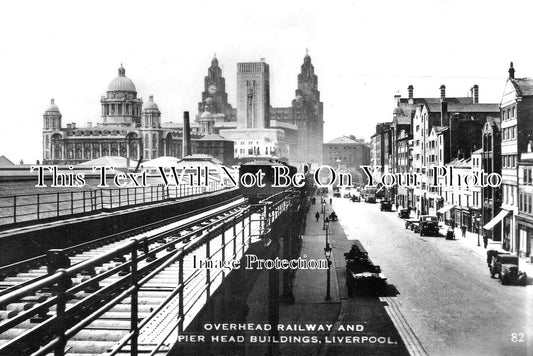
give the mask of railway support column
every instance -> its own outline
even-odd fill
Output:
[[[268,280],[269,284],[268,295],[268,323],[273,326],[269,332],[270,336],[274,339],[278,338],[279,334],[277,326],[279,323],[279,271],[274,268],[268,270]],[[279,238],[274,236],[266,236],[269,238],[273,238],[272,244],[273,250],[272,248],[271,258],[274,258],[279,255]],[[279,355],[279,348],[278,344],[268,342],[268,355]]]
[[[54,350],[54,356],[63,356],[65,351],[67,340],[65,333],[66,329],[66,308],[67,296],[66,292],[72,285],[72,281],[68,275],[66,270],[61,268],[56,271],[62,274],[61,278],[57,284],[57,288],[56,290],[57,294],[56,317],[56,326],[55,324],[56,332],[56,336],[58,340]]]
[[[139,288],[138,284],[137,267],[137,257],[138,257],[137,253],[138,241],[133,238],[134,244],[132,247],[131,254],[131,276],[130,285],[134,288],[131,294],[131,304],[130,327],[130,331],[132,334],[130,345],[131,351],[131,356],[137,356],[138,352],[138,337],[139,333],[138,322],[138,292]]]

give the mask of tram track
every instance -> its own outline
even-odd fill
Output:
[[[213,231],[226,233],[225,222],[233,219],[234,224],[240,219],[244,220],[244,199],[235,199],[231,202],[212,206],[157,223],[106,237],[62,250],[63,255],[56,250],[49,254],[0,269],[4,276],[9,273],[0,283],[0,333],[0,355],[14,355],[37,351],[34,347],[54,340],[52,331],[62,326],[67,332],[77,325],[85,324],[71,336],[64,347],[65,354],[79,355],[104,353],[132,330],[132,304],[135,309],[136,320],[155,320],[152,314],[166,301],[180,293],[185,296],[181,303],[187,302],[187,296],[191,296],[194,283],[187,283],[189,289],[184,288],[184,279],[195,278],[202,283],[202,279],[192,267],[190,253],[199,247]],[[134,294],[122,295],[133,286],[137,286]],[[149,338],[146,333],[141,335],[145,341]],[[51,350],[43,349],[40,354],[46,354]],[[89,322],[83,322],[87,317],[93,315]],[[64,256],[68,256],[69,263],[65,263]],[[66,311],[68,318],[61,316]],[[104,307],[114,300],[114,304]],[[65,343],[63,339],[55,342]],[[177,273],[182,280],[176,279]],[[233,253],[237,250],[234,244]]]

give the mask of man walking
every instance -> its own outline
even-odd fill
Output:
[[[315,215],[316,221],[318,222],[320,217],[320,213],[317,211]]]
[[[463,225],[461,226],[462,238],[465,238],[466,236],[466,231],[467,229],[465,225]]]

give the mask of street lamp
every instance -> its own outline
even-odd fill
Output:
[[[478,215],[476,218],[477,235],[477,246],[480,246],[480,221],[481,219]]]
[[[324,219],[323,230],[326,230],[327,232],[327,227],[329,224],[329,218],[325,216],[327,215],[324,212]]]
[[[329,244],[328,236],[329,228],[329,221],[327,220],[325,221],[326,237],[326,245],[324,249],[324,253],[328,264],[327,275],[327,285],[325,301],[329,301],[331,300],[330,291],[330,278],[331,254],[332,250]]]

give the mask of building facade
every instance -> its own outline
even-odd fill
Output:
[[[366,175],[364,173],[361,166],[366,165],[370,165],[370,146],[361,139],[357,139],[353,136],[349,137],[343,136],[323,144],[323,164],[328,165],[340,172],[346,172],[351,174],[353,184],[360,185],[364,183]]]
[[[529,183],[525,184],[530,179],[523,174],[529,164],[529,152],[533,143],[533,103],[533,78],[515,78],[515,71],[512,61],[508,72],[509,74],[500,105],[501,111],[501,168],[503,181],[501,186],[502,194],[502,210],[495,219],[502,224],[497,224],[495,228],[501,225],[502,247],[519,254],[521,238],[527,240],[527,227],[529,203],[528,199]],[[526,211],[520,212],[519,190],[522,192],[522,198],[526,197],[526,202],[522,201],[522,208],[526,207]],[[522,181],[519,180],[519,156],[522,161]]]
[[[118,70],[118,76],[109,83],[106,91],[106,95],[101,98],[101,118],[95,126],[89,123],[84,127],[76,127],[76,123],[69,123],[63,126],[63,117],[53,98],[43,115],[43,164],[72,165],[106,156],[120,156],[136,161],[141,160],[145,161],[164,156],[182,157],[183,128],[181,124],[164,123],[160,120],[162,116],[158,106],[151,95],[145,104],[137,95],[136,87],[131,79],[127,78],[125,69],[122,65]],[[197,140],[206,135],[199,132],[199,127],[191,127],[192,153],[203,153],[205,142],[198,149]],[[234,160],[221,152],[215,156],[227,158],[226,164],[231,164]],[[224,147],[225,151],[234,149],[232,143],[230,148]],[[226,141],[223,146],[229,146]],[[207,151],[213,152],[211,148]]]

